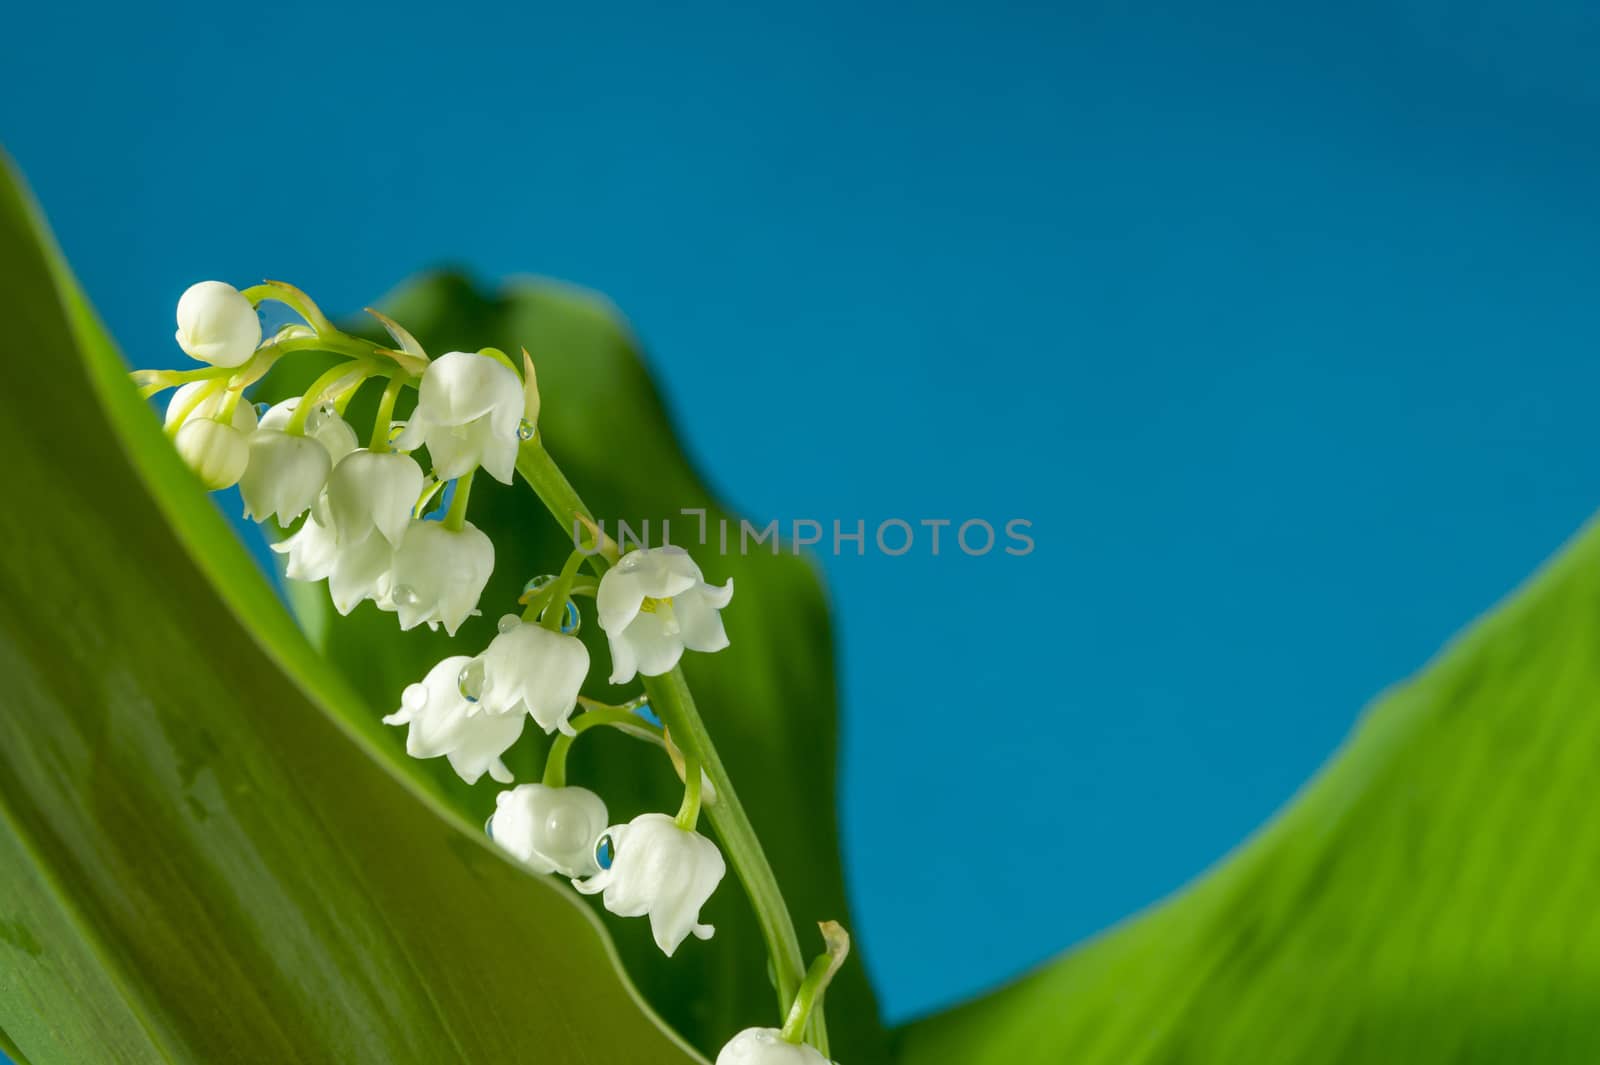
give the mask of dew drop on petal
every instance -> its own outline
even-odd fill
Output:
[[[595,849],[595,860],[601,870],[608,870],[612,867],[615,857],[615,848],[610,834],[605,834],[597,841]]]
[[[486,820],[484,824],[484,830],[488,838],[492,841],[494,838],[493,826],[494,818],[494,814],[491,814]]]
[[[520,440],[525,442],[530,440],[534,437],[536,430],[535,424],[525,418],[520,421],[517,430],[517,435]]]
[[[420,596],[413,587],[407,584],[398,584],[392,590],[391,597],[396,605],[408,607],[416,606],[420,601]]]
[[[401,703],[404,709],[413,713],[419,712],[424,709],[428,701],[428,691],[425,685],[418,683],[412,683],[405,688],[402,694]]]
[[[623,572],[632,572],[638,568],[642,560],[639,552],[635,551],[623,556],[616,567]]]
[[[514,614],[505,614],[497,621],[497,631],[502,634],[512,631],[521,624],[521,620],[519,616]]]
[[[458,676],[458,689],[462,697],[469,703],[477,703],[481,697],[483,689],[485,669],[481,658],[472,658],[461,670]]]

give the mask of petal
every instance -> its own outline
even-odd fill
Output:
[[[661,614],[641,612],[622,634],[621,638],[627,645],[640,674],[647,676],[657,676],[671,671],[680,661],[684,648],[681,632],[678,628],[669,628]]]
[[[723,622],[712,597],[697,589],[692,589],[672,601],[673,614],[679,628],[680,638],[687,649],[704,653],[720,651],[728,646],[729,642]]]
[[[599,623],[603,631],[613,635],[621,633],[639,613],[645,596],[640,577],[635,570],[613,567],[602,575],[596,598],[596,607]]]
[[[424,372],[419,388],[418,408],[429,421],[437,425],[461,425],[484,416],[498,409],[509,408],[520,413],[522,402],[521,382],[512,370],[493,357],[474,353],[449,352],[434,360]]]

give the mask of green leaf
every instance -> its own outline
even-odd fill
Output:
[[[1600,1016],[1593,1007],[1600,980],[1600,818],[1600,533],[1591,525],[1527,586],[1453,644],[1425,672],[1381,698],[1333,764],[1261,835],[1183,895],[996,994],[908,1027],[902,1038],[902,1065],[1139,1065],[1143,1063],[1296,1063],[1300,1065],[1593,1062],[1600,1059]],[[1022,869],[1010,879],[1015,890],[1041,890]]]
[[[613,536],[619,518],[637,532],[648,519],[652,542],[659,542],[662,518],[671,521],[672,540],[692,550],[712,583],[734,578],[737,593],[724,615],[733,646],[718,655],[686,655],[685,668],[698,703],[780,881],[807,953],[823,950],[815,922],[832,918],[848,925],[835,815],[836,699],[830,627],[819,580],[809,560],[770,542],[739,553],[740,520],[717,502],[684,455],[633,339],[613,307],[593,294],[551,282],[525,281],[487,295],[458,275],[438,275],[411,283],[383,303],[383,311],[412,331],[431,354],[493,346],[514,354],[526,346],[535,360],[543,403],[540,425],[545,445]],[[484,616],[468,623],[455,639],[422,630],[398,634],[393,617],[365,603],[347,618],[336,616],[320,588],[293,596],[306,627],[368,702],[370,720],[397,707],[399,693],[442,656],[480,651],[529,578],[556,571],[572,548],[572,531],[558,526],[522,482],[503,487],[480,473],[474,484],[470,519],[496,543],[496,571],[483,599]],[[642,921],[606,917],[627,967],[649,1000],[689,1040],[710,1054],[743,1026],[780,1024],[761,937],[741,889],[730,875],[705,911],[718,933],[709,943],[689,942],[670,960],[661,956]],[[574,747],[570,780],[601,792],[617,821],[648,810],[675,811],[682,788],[658,752],[614,735],[594,733]],[[827,1015],[835,1056],[857,1064],[885,1060],[889,1050],[859,956],[854,954],[827,994]],[[398,765],[477,826],[493,811],[494,784],[462,785],[441,760],[422,764],[405,758],[399,729],[386,742]],[[616,703],[640,691],[605,684],[610,656],[587,603],[583,637],[595,664],[586,693]],[[542,763],[542,740],[527,736],[507,760],[520,779],[534,777]],[[308,383],[321,367],[311,364],[278,386],[277,396]],[[685,508],[706,508],[709,545],[699,545],[699,518],[680,513]],[[371,397],[350,414],[360,433],[369,432]],[[730,522],[730,551],[718,549],[722,521]],[[377,340],[377,324],[349,324]]]
[[[543,1062],[657,1065],[695,1060],[629,992],[594,916],[563,886],[522,872],[375,756],[361,703],[311,649],[139,400],[18,184],[0,167],[0,304],[8,377],[0,398],[0,450],[8,457],[9,504],[0,514],[0,673],[7,682],[0,736],[0,1041],[35,1065],[316,1061],[348,1063]]]

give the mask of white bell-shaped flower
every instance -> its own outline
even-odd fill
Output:
[[[323,519],[326,526],[332,529],[341,545],[360,543],[376,531],[392,545],[398,546],[411,520],[411,513],[423,490],[423,473],[417,462],[408,455],[357,449],[343,458],[329,474]]]
[[[336,465],[345,457],[359,447],[358,437],[353,427],[329,404],[324,403],[308,414],[303,427],[304,434],[318,441],[328,451],[332,465]],[[286,430],[303,397],[295,396],[274,405],[260,417],[259,428],[263,430]]]
[[[175,431],[175,446],[184,460],[199,476],[209,490],[219,490],[236,484],[247,470],[250,455],[249,439],[257,427],[257,416],[252,406],[241,399],[237,401],[227,424],[216,420],[227,395],[220,390],[197,401],[196,397],[205,389],[212,387],[215,382],[192,382],[177,388],[170,400],[164,417],[167,431]]]
[[[249,441],[249,464],[239,484],[244,501],[244,516],[260,522],[275,516],[280,524],[287,524],[311,508],[323,491],[332,468],[329,452],[323,444],[308,436],[291,434],[278,429],[258,428]]]
[[[489,828],[493,841],[538,873],[558,873],[570,877],[589,876],[601,872],[595,855],[596,843],[607,828],[607,810],[604,802],[596,793],[580,787],[549,787],[535,782],[499,793]]]
[[[783,1039],[779,1030],[771,1028],[749,1028],[737,1034],[718,1054],[715,1065],[830,1065],[829,1060],[814,1048],[807,1045],[792,1044]]]
[[[512,484],[519,442],[518,429],[525,408],[522,384],[511,369],[493,357],[474,353],[450,352],[430,362],[418,387],[418,404],[395,446],[408,451],[426,444],[436,476],[443,481],[464,476],[480,465],[501,483]]]
[[[569,720],[589,667],[589,653],[579,638],[547,630],[543,626],[508,615],[501,623],[501,630],[482,655],[484,674],[482,705],[492,713],[526,712],[548,733],[557,729],[571,734]]]
[[[385,724],[410,726],[407,736],[407,754],[420,759],[444,756],[465,782],[473,785],[486,771],[496,782],[509,783],[514,779],[500,757],[520,737],[526,719],[520,715],[470,714],[473,706],[460,692],[460,673],[471,660],[467,655],[446,658],[431,669],[422,682],[406,687],[400,709],[382,719]]]
[[[685,649],[711,653],[728,647],[728,638],[719,611],[728,605],[734,591],[731,578],[721,588],[706,584],[697,565],[682,548],[671,545],[629,552],[602,577],[596,600],[599,623],[608,636],[613,665],[611,683],[628,683],[637,673],[652,677],[668,672],[677,665]]]
[[[654,941],[669,958],[690,934],[702,940],[711,938],[715,928],[698,922],[699,912],[725,874],[726,866],[716,845],[697,833],[679,828],[672,816],[647,812],[625,825],[612,826],[597,845],[597,859],[602,871],[586,880],[573,881],[576,889],[585,894],[603,893],[604,906],[619,917],[649,916]]]
[[[494,548],[489,538],[468,521],[457,531],[439,521],[412,520],[395,552],[389,596],[404,631],[421,624],[442,625],[451,636],[474,611],[493,569]]]
[[[262,341],[262,328],[256,308],[235,287],[219,281],[204,281],[191,286],[181,296],[177,306],[177,343],[184,352],[197,360],[221,367],[236,367],[247,361]]]
[[[328,579],[331,600],[341,615],[347,615],[364,600],[372,599],[383,609],[392,609],[388,596],[391,581],[393,549],[382,536],[370,536],[356,544],[340,545],[331,530],[319,522],[314,513],[307,517],[298,530],[280,542],[270,545],[273,551],[287,556],[285,574],[289,579],[312,582]]]
[[[339,557],[337,540],[329,529],[319,524],[313,515],[307,518],[296,532],[269,546],[273,551],[287,556],[284,574],[290,579],[311,582],[327,579],[333,573]]]

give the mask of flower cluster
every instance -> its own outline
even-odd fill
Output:
[[[524,454],[543,455],[537,436],[539,393],[526,351],[521,370],[499,351],[451,352],[432,359],[404,328],[375,312],[396,346],[378,346],[337,330],[302,291],[274,281],[242,291],[219,281],[192,285],[177,304],[177,342],[202,368],[136,373],[147,395],[174,388],[164,422],[178,452],[210,490],[239,486],[246,518],[276,522],[286,533],[274,546],[293,581],[326,581],[333,604],[344,615],[365,601],[396,615],[400,628],[443,627],[452,637],[478,607],[496,558],[491,539],[466,519],[472,479],[479,469],[509,485]],[[574,550],[558,575],[535,578],[479,654],[446,656],[406,689],[384,723],[405,728],[407,754],[420,759],[443,758],[469,786],[486,775],[503,785],[516,783],[503,758],[531,721],[552,739],[542,779],[499,792],[487,829],[495,844],[533,873],[562,876],[618,917],[648,917],[655,944],[669,957],[688,939],[713,936],[699,914],[727,872],[720,848],[697,830],[701,805],[719,800],[696,752],[680,750],[641,697],[619,707],[596,703],[579,695],[591,671],[590,651],[576,635],[583,615],[574,599],[589,596],[609,650],[611,684],[671,674],[686,651],[714,653],[730,645],[720,612],[731,603],[733,584],[709,585],[688,553],[671,545],[622,553],[597,530],[592,550]],[[649,811],[616,824],[599,794],[565,782],[566,753],[579,734],[598,725],[618,729],[666,749],[685,788],[677,815]],[[811,1006],[831,975],[831,967],[818,986],[795,988],[795,1006],[783,1029],[747,1029],[723,1048],[717,1065],[825,1065],[827,1059],[800,1038]],[[319,351],[339,359],[302,394],[271,405],[254,406],[243,395],[281,359],[298,351]],[[385,384],[367,441],[345,417],[353,396],[374,379]],[[304,319],[265,337],[257,307],[266,299],[283,303]],[[403,422],[394,419],[398,399],[407,387],[416,390],[415,408]]]

